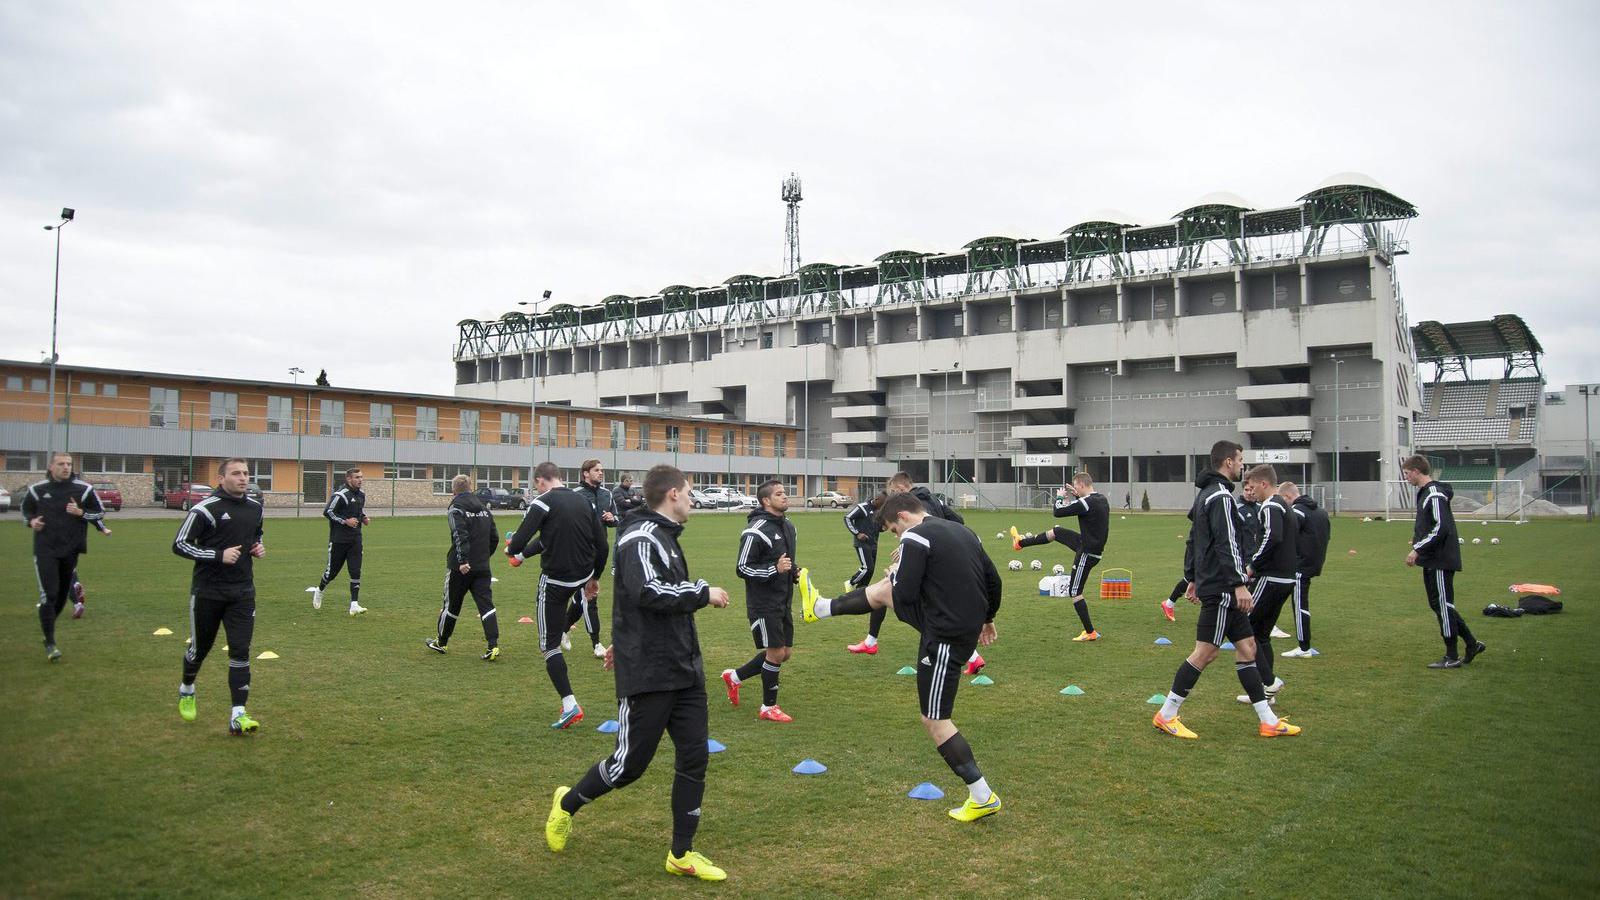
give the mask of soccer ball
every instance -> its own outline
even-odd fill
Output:
[[[1040,571],[1043,567],[1042,562],[1038,560],[1034,560],[1030,562],[1030,568],[1035,571]]]
[[[1372,519],[1371,517],[1363,517],[1362,521],[1365,523],[1369,523],[1373,520]]]
[[[1458,538],[1458,543],[1464,545],[1467,541],[1463,538]]]
[[[997,539],[1004,539],[1005,535],[1003,532],[996,534]]]
[[[1052,573],[1055,575],[1059,575],[1064,574],[1066,570],[1064,566],[1060,564],[1055,564],[1052,569]]]
[[[1036,535],[1031,531],[1025,533],[1024,537],[1031,539]]]
[[[1019,571],[1023,568],[1022,561],[1013,559],[1008,564],[1008,569],[1012,571]]]
[[[1477,545],[1482,544],[1482,539],[1476,537],[1472,539],[1472,544]]]
[[[1501,541],[1499,537],[1495,537],[1491,539],[1491,544],[1498,545]]]

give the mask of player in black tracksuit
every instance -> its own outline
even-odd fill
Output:
[[[87,530],[90,523],[102,529],[103,507],[92,485],[73,476],[71,455],[57,452],[51,459],[48,478],[29,486],[21,504],[22,517],[33,532],[33,561],[39,589],[38,613],[48,662],[58,660],[61,654],[55,643],[55,623],[72,595],[78,557],[87,552]]]
[[[777,480],[767,480],[756,489],[759,508],[749,513],[746,529],[741,533],[735,571],[745,583],[747,613],[757,653],[743,666],[723,670],[721,674],[731,704],[738,707],[740,683],[760,673],[764,692],[757,718],[785,723],[793,720],[777,706],[781,665],[789,658],[793,643],[792,599],[799,572],[796,532],[792,521],[787,518],[788,500],[784,486]]]
[[[1429,464],[1425,457],[1411,456],[1402,463],[1402,474],[1417,490],[1412,548],[1406,559],[1407,566],[1420,566],[1430,607],[1438,616],[1446,653],[1441,659],[1429,664],[1429,668],[1446,669],[1457,668],[1471,661],[1487,647],[1476,639],[1454,606],[1453,576],[1462,569],[1459,540],[1451,506],[1453,491],[1450,485],[1432,479]],[[1458,639],[1464,640],[1467,648],[1464,660],[1458,656]]]
[[[523,519],[505,551],[516,568],[526,556],[539,555],[541,559],[536,622],[548,674],[562,702],[562,714],[551,727],[563,730],[584,717],[573,693],[560,643],[566,628],[568,606],[574,595],[596,596],[609,553],[604,527],[589,501],[560,482],[560,469],[548,460],[534,468],[533,481],[540,495],[530,502]]]
[[[1297,542],[1297,583],[1292,599],[1296,631],[1297,647],[1283,653],[1284,658],[1314,657],[1321,654],[1311,646],[1311,617],[1309,606],[1311,580],[1321,574],[1331,534],[1331,524],[1327,512],[1319,506],[1313,498],[1300,494],[1297,484],[1287,482],[1279,488],[1281,493],[1292,501],[1291,512],[1298,523]]]
[[[1275,675],[1271,635],[1284,605],[1294,593],[1296,583],[1298,531],[1298,519],[1288,512],[1289,503],[1276,492],[1276,471],[1269,465],[1261,465],[1250,470],[1245,479],[1245,491],[1257,501],[1261,535],[1248,563],[1247,573],[1251,578],[1252,606],[1249,617],[1257,648],[1256,663],[1269,702],[1273,702],[1284,684]],[[1249,702],[1248,696],[1241,695],[1241,702]]]
[[[1053,540],[1073,549],[1076,555],[1069,577],[1068,594],[1084,629],[1074,642],[1096,641],[1099,636],[1092,623],[1084,595],[1087,575],[1101,559],[1108,539],[1110,509],[1108,499],[1094,490],[1091,476],[1083,472],[1075,475],[1070,485],[1059,490],[1054,503],[1054,516],[1059,517],[1079,516],[1081,534],[1059,525],[1032,537],[1020,537],[1015,527],[1011,529],[1014,550],[1020,551],[1023,547],[1042,545]]]
[[[492,574],[490,560],[499,540],[492,512],[472,491],[469,477],[457,474],[452,481],[453,497],[446,511],[451,541],[446,557],[447,570],[441,612],[438,619],[436,637],[427,641],[426,646],[444,654],[457,622],[465,596],[471,593],[480,616],[487,647],[481,658],[489,662],[499,658],[497,611],[493,603]]]
[[[1281,721],[1271,709],[1256,662],[1257,649],[1248,615],[1253,603],[1247,584],[1246,560],[1240,538],[1240,523],[1231,484],[1239,475],[1244,461],[1241,445],[1224,439],[1213,444],[1210,457],[1212,466],[1195,481],[1199,492],[1189,512],[1191,527],[1185,549],[1184,576],[1191,583],[1186,596],[1203,606],[1197,620],[1197,636],[1194,650],[1180,665],[1163,707],[1153,716],[1153,725],[1164,733],[1193,740],[1197,736],[1180,721],[1179,709],[1224,642],[1230,639],[1236,647],[1236,673],[1260,721],[1259,734],[1264,737],[1299,734],[1300,728]]]
[[[574,489],[589,501],[606,529],[618,527],[622,516],[617,509],[615,494],[603,485],[604,469],[600,459],[589,459],[582,464],[580,484]],[[598,597],[586,598],[581,592],[568,605],[566,630],[570,630],[579,620],[583,621],[596,657],[603,657],[605,648],[600,638],[600,616],[598,610]]]
[[[874,497],[853,506],[844,517],[844,525],[850,533],[853,546],[859,562],[859,569],[846,583],[846,589],[866,587],[876,570],[879,536],[884,530],[877,517],[877,512],[887,495],[881,492]],[[869,616],[868,633],[864,641],[846,646],[849,652],[872,655],[877,653],[879,635],[887,610],[883,608],[875,608]]]
[[[909,493],[919,501],[927,515],[959,524],[964,524],[964,518],[947,504],[936,496],[925,486],[916,486],[908,473],[901,471],[896,473],[887,482],[885,488],[885,496],[892,496],[898,493]],[[987,663],[975,647],[966,663],[966,675],[976,675]],[[899,553],[898,547],[895,552]]]
[[[342,568],[348,566],[350,601],[349,614],[355,616],[367,610],[359,604],[363,553],[362,528],[370,522],[364,510],[366,496],[362,490],[363,476],[358,467],[346,470],[346,484],[332,494],[324,510],[324,517],[329,520],[329,541],[326,566],[319,583],[313,592],[313,607],[320,610],[323,593]]]
[[[191,507],[174,540],[173,553],[194,561],[190,592],[190,645],[184,655],[179,693],[179,712],[186,722],[196,718],[195,678],[214,643],[219,626],[226,631],[231,701],[230,734],[241,735],[255,731],[259,725],[245,710],[251,684],[250,655],[256,607],[252,563],[265,555],[262,505],[245,493],[249,483],[248,463],[241,459],[229,459],[221,465],[221,484],[210,496]]]
[[[727,875],[691,847],[700,819],[708,756],[708,709],[702,658],[694,616],[703,606],[727,607],[727,592],[690,577],[688,562],[678,540],[690,511],[689,482],[677,468],[660,464],[644,478],[647,507],[626,515],[617,538],[613,598],[613,642],[605,665],[614,668],[619,707],[616,751],[592,767],[573,788],[557,787],[546,826],[547,845],[556,852],[566,847],[573,812],[610,791],[631,784],[645,772],[664,733],[671,735],[675,750],[671,804],[673,823],[672,846],[664,865],[667,873],[720,881]]]
[[[903,492],[891,495],[882,506],[879,519],[900,538],[900,553],[888,579],[831,600],[815,596],[807,579],[802,581],[802,607],[807,623],[831,616],[867,614],[871,608],[892,605],[898,618],[921,632],[917,673],[919,698],[924,725],[945,762],[969,787],[969,796],[962,806],[948,812],[953,819],[969,822],[999,811],[1001,803],[980,772],[970,746],[951,720],[955,695],[963,668],[962,661],[979,643],[988,644],[996,637],[993,621],[1001,602],[1002,584],[994,564],[971,529],[929,515],[916,498]]]

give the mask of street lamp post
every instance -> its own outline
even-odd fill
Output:
[[[1593,522],[1595,510],[1594,451],[1590,428],[1590,398],[1600,391],[1600,385],[1579,385],[1579,393],[1584,397],[1585,415],[1585,483],[1586,521]]]
[[[1333,499],[1334,514],[1338,513],[1342,505],[1340,499],[1340,391],[1341,375],[1343,360],[1337,357],[1332,357],[1335,367],[1335,381],[1334,385],[1335,399],[1333,465],[1334,494]]]
[[[306,373],[303,368],[296,366],[288,369],[288,373],[292,376],[294,385],[298,383],[298,375]]]
[[[55,451],[54,443],[56,366],[58,357],[57,346],[57,335],[59,295],[61,238],[61,230],[75,218],[75,209],[64,207],[61,211],[61,220],[57,225],[43,226],[46,231],[54,230],[56,238],[51,333],[51,344],[49,364],[49,390],[47,434],[47,445],[45,449],[47,456]]]
[[[530,385],[530,456],[529,493],[531,497],[531,482],[533,469],[539,464],[538,455],[537,386],[539,351],[535,346],[531,368],[528,374]],[[547,302],[551,299],[552,291],[544,290],[540,301],[519,301],[518,306],[530,306],[533,314],[537,315],[537,307],[540,302]]]

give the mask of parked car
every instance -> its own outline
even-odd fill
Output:
[[[526,507],[527,501],[523,496],[502,488],[479,487],[474,493],[485,505],[492,509],[522,509]]]
[[[709,488],[704,490],[696,488],[691,488],[691,506],[695,509],[725,509],[732,508],[738,505],[737,501],[730,498],[719,488]]]
[[[93,489],[100,499],[102,506],[106,509],[113,511],[121,511],[123,507],[123,497],[119,489],[115,484],[108,482],[92,483]]]
[[[736,504],[736,508],[754,509],[759,507],[759,502],[755,497],[748,495],[736,490],[729,492],[726,496],[727,499],[732,501]]]
[[[842,493],[835,491],[824,491],[816,495],[805,499],[804,507],[822,507],[843,508],[851,505],[851,499]]]
[[[166,490],[164,497],[164,508],[187,510],[194,504],[211,495],[215,489],[212,485],[183,483]]]
[[[9,512],[11,508],[11,494],[5,489],[0,487],[0,512]]]

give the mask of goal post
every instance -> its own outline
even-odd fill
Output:
[[[1525,486],[1523,481],[1499,479],[1448,481],[1453,491],[1452,509],[1458,524],[1473,522],[1521,523],[1527,520],[1526,510],[1529,499],[1525,495]],[[1384,482],[1384,508],[1386,519],[1410,521],[1415,519],[1415,503],[1417,490],[1405,480]]]

